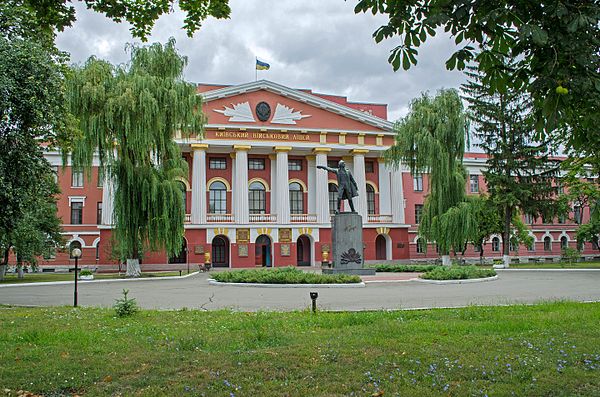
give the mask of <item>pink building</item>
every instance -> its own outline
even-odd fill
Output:
[[[315,93],[310,90],[293,89],[263,80],[235,86],[199,85],[198,92],[204,97],[204,111],[208,119],[204,135],[176,139],[189,166],[189,177],[180,181],[185,191],[186,213],[184,250],[177,258],[169,258],[161,252],[149,253],[143,258],[143,266],[204,263],[205,253],[210,253],[213,267],[291,266],[316,266],[330,249],[331,216],[337,197],[336,181],[324,171],[315,169],[317,165],[337,166],[338,160],[345,159],[359,186],[359,197],[354,199],[356,210],[363,218],[366,261],[402,260],[430,260],[437,257],[433,244],[425,251],[425,243],[417,235],[419,212],[427,193],[427,175],[411,175],[407,169],[390,169],[382,160],[382,154],[394,142],[393,123],[387,120],[387,105],[349,102],[345,97]],[[64,170],[58,153],[48,153],[47,157],[56,168],[62,193],[58,205],[58,214],[63,219],[66,238],[71,247],[80,246],[84,252],[80,262],[85,265],[115,265],[111,252],[112,199],[110,187],[94,169],[91,182],[68,166]],[[532,222],[532,232],[536,241],[533,247],[519,247],[515,254],[521,258],[536,257],[560,257],[561,247],[575,246],[576,224],[568,220],[562,223],[555,219],[550,223]],[[486,190],[481,170],[485,168],[485,157],[480,154],[466,154],[464,163],[469,173],[468,194],[477,194]],[[501,236],[492,236],[484,251],[487,257],[500,256]],[[69,264],[68,253],[57,253],[56,257],[43,260],[42,266],[56,266]],[[466,256],[479,257],[473,246],[468,248]],[[590,244],[586,244],[584,254],[597,254]],[[583,220],[590,215],[586,208]]]

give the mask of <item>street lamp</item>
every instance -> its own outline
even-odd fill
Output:
[[[74,287],[74,302],[73,306],[77,308],[78,302],[78,288],[77,290],[78,284],[78,259],[81,257],[82,253],[81,249],[77,248],[76,248],[72,250],[71,255],[75,260],[75,266]]]

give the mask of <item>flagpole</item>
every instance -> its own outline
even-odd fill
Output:
[[[255,57],[255,81],[257,81],[257,72],[258,70],[256,64],[257,66],[257,57]]]

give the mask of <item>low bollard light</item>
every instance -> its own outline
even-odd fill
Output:
[[[316,302],[318,297],[318,293],[316,292],[310,292],[310,297],[312,301],[312,312],[315,313],[316,313],[317,306],[317,302]]]

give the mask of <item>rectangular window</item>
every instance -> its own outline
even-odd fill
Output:
[[[374,161],[366,161],[365,164],[365,172],[368,173],[374,173]]]
[[[252,158],[248,159],[248,169],[251,170],[264,170],[265,168],[265,159],[261,158]]]
[[[82,224],[83,216],[82,211],[83,213],[83,203],[81,202],[72,202],[71,205],[71,224]]]
[[[212,187],[209,191],[209,213],[216,214],[226,214],[226,191],[224,187],[222,189],[212,189]],[[211,186],[215,184],[213,183]]]
[[[338,168],[338,164],[340,162],[337,160],[328,160],[327,162],[327,166],[331,168]]]
[[[581,206],[575,206],[573,209],[574,216],[574,220],[577,224],[581,224],[582,222],[582,217],[583,213]]]
[[[479,193],[479,176],[477,175],[470,175],[470,193]]]
[[[97,223],[98,225],[102,224],[102,202],[97,202]]]
[[[288,171],[301,171],[302,169],[302,160],[298,159],[289,159],[288,164]]]
[[[56,183],[58,183],[58,166],[53,166],[51,167],[52,169],[54,181]]]
[[[83,187],[83,170],[74,168],[72,168],[72,187]]]
[[[533,215],[529,214],[525,214],[524,216],[526,225],[527,224],[531,224],[535,223],[535,221]]]
[[[303,192],[300,190],[290,190],[289,192],[290,208],[290,213],[293,214],[300,214],[304,213],[303,202]]]
[[[423,176],[420,174],[418,175],[413,176],[413,188],[415,192],[419,192],[423,191]]]
[[[423,208],[423,205],[419,204],[416,204],[415,207],[415,224],[419,224],[421,220]]]
[[[209,161],[209,169],[226,169],[226,158],[222,158],[218,157],[220,158],[210,158]]]
[[[98,168],[98,174],[97,187],[101,188],[102,186],[103,188],[104,177],[104,173],[101,168]]]

